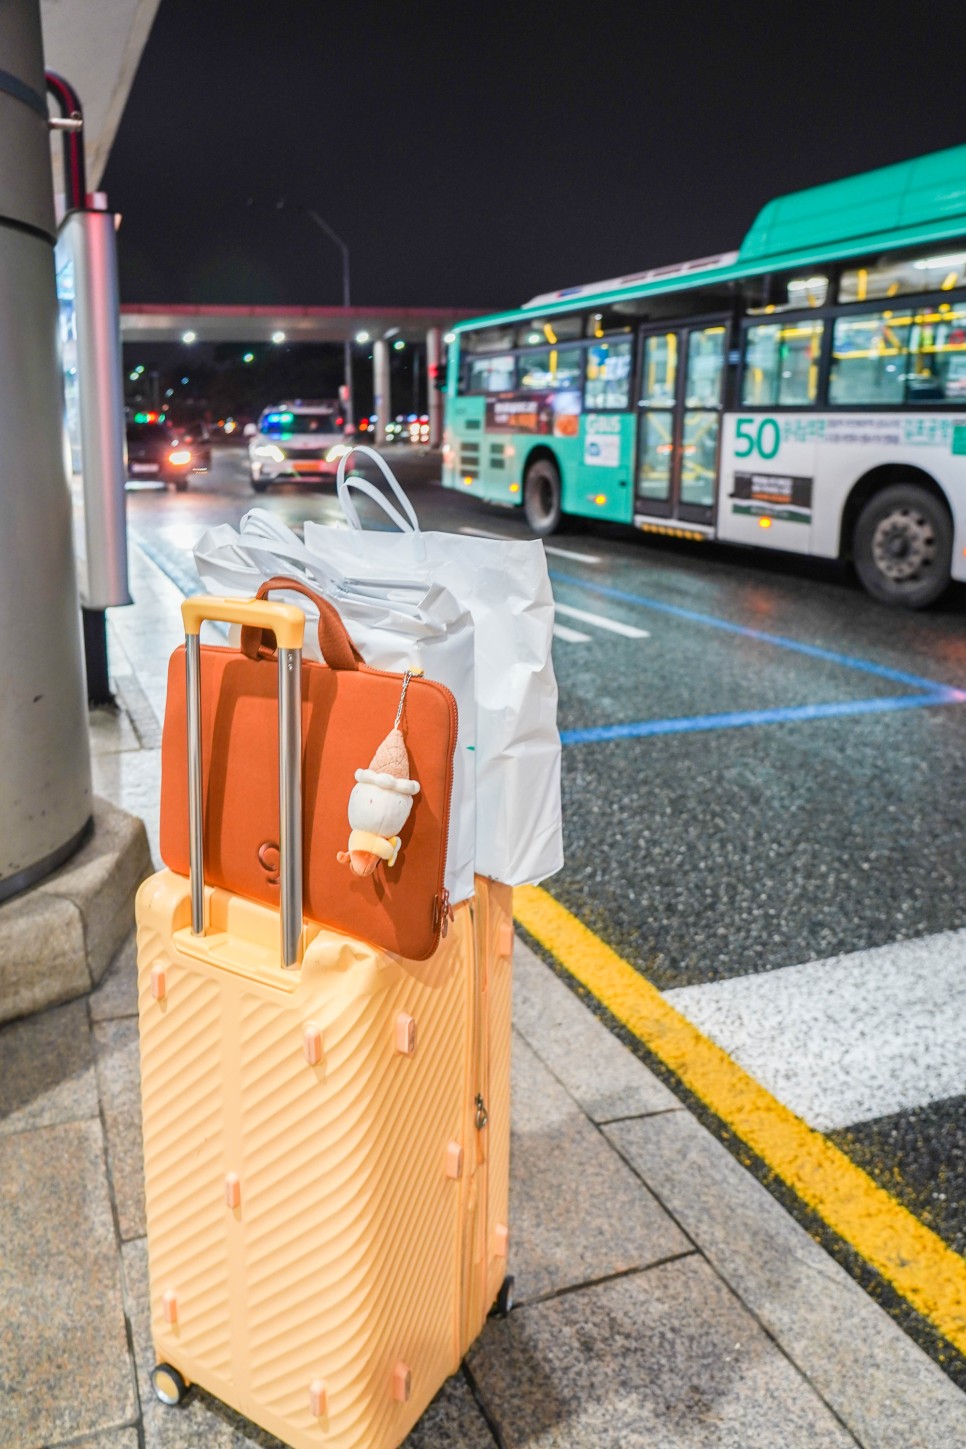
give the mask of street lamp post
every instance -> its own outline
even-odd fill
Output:
[[[343,276],[343,305],[347,312],[350,308],[350,273],[349,250],[346,244],[313,208],[301,208],[306,216],[334,242],[341,252]],[[346,431],[350,433],[354,433],[354,402],[353,389],[351,341],[347,332],[344,342],[344,376],[346,393],[345,408]],[[348,315],[345,320],[347,329],[350,325]]]
[[[343,305],[347,312],[351,305],[350,298],[350,272],[349,249],[346,243],[314,209],[297,204],[295,209],[310,219],[339,248],[342,258],[343,290]],[[347,332],[344,342],[344,376],[346,397],[344,410],[346,430],[350,433],[354,431],[354,406],[351,341]],[[274,205],[274,210],[281,211],[287,207],[287,201],[281,197]],[[253,197],[248,199],[249,208],[256,204]],[[346,317],[346,327],[349,328],[349,318]]]

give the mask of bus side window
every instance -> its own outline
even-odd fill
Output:
[[[470,357],[467,371],[465,391],[469,393],[489,393],[513,390],[515,381],[515,356],[502,354]]]
[[[587,349],[586,360],[584,405],[587,410],[606,410],[627,409],[630,397],[632,344],[629,339],[616,341],[597,341]]]
[[[548,347],[535,352],[522,353],[519,358],[519,386],[521,390],[535,390],[554,391],[580,389],[581,379],[582,349],[573,347],[566,348]]]
[[[829,393],[829,403],[850,406],[865,404],[891,405],[903,402],[909,338],[912,313],[884,310],[869,314],[840,316],[834,322]]]
[[[924,310],[915,316],[910,339],[910,365],[906,377],[906,404],[937,402],[961,402],[966,395],[966,306],[944,303]]]
[[[741,403],[746,407],[807,406],[815,403],[824,322],[802,319],[750,326],[746,331]]]

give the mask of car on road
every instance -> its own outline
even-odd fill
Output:
[[[249,454],[252,487],[257,492],[264,492],[272,483],[303,480],[318,481],[335,478],[340,457],[347,451],[344,416],[339,401],[308,401],[296,400],[275,405],[263,411],[257,425],[250,425]]]
[[[173,485],[179,492],[187,489],[189,476],[195,464],[193,451],[184,441],[180,433],[171,428],[161,414],[138,414],[126,423],[126,434],[128,461],[128,477],[135,481],[153,480]]]
[[[172,428],[182,446],[188,448],[192,454],[192,472],[208,471],[211,466],[211,438],[208,424],[203,420],[197,419],[173,423]]]

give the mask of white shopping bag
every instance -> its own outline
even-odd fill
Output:
[[[560,869],[563,863],[557,689],[551,658],[554,606],[544,550],[540,541],[495,540],[441,532],[421,532],[409,499],[379,455],[364,447],[353,450],[373,457],[395,496],[395,505],[371,481],[346,475],[347,453],[340,462],[336,488],[350,529],[336,529],[307,521],[304,541],[312,559],[355,580],[375,581],[390,573],[444,586],[473,616],[476,666],[476,871],[511,885],[538,882]],[[398,532],[364,531],[351,495],[354,488],[376,501],[397,526]]]
[[[408,668],[421,668],[426,676],[447,685],[457,701],[458,727],[444,884],[454,904],[473,895],[475,860],[475,705],[473,628],[471,616],[443,586],[420,579],[400,577],[356,586],[323,560],[313,557],[296,534],[264,509],[254,509],[243,518],[240,531],[223,524],[205,532],[195,545],[194,556],[203,585],[215,593],[252,596],[264,580],[281,575],[298,578],[334,604],[365,661],[373,667],[400,672]],[[303,594],[284,595],[306,612],[305,658],[320,660],[316,629],[318,612]]]

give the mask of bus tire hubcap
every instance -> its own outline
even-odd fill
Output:
[[[890,512],[877,524],[872,541],[872,553],[877,567],[884,577],[896,582],[902,582],[919,577],[931,567],[935,559],[936,549],[935,533],[929,519],[914,509],[902,508]]]

